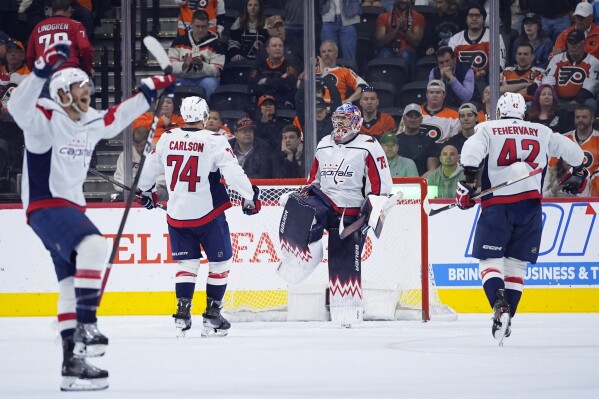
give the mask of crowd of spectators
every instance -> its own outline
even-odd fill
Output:
[[[331,132],[330,112],[346,101],[360,106],[364,119],[361,133],[379,138],[385,150],[395,177],[421,175],[438,187],[439,196],[453,196],[451,185],[460,177],[459,153],[465,141],[474,133],[475,124],[489,119],[494,111],[490,103],[490,84],[493,78],[500,82],[500,92],[520,92],[527,100],[527,119],[544,124],[578,142],[588,154],[592,182],[590,195],[599,196],[599,131],[592,129],[599,106],[599,3],[576,0],[501,0],[500,77],[489,77],[490,50],[488,20],[489,0],[320,0],[316,2],[317,47],[316,64],[317,90],[316,108],[317,132],[304,132],[303,1],[287,0],[199,1],[173,0],[179,7],[178,30],[167,51],[181,85],[198,90],[212,107],[208,129],[226,135],[244,170],[252,178],[305,177],[304,137],[314,133],[319,140]],[[27,73],[44,43],[38,32],[42,23],[80,20],[77,30],[89,33],[78,36],[72,29],[64,32],[78,46],[69,65],[82,68],[93,77],[93,56],[89,39],[93,37],[94,9],[90,0],[10,0],[0,5],[0,97],[4,103]],[[367,66],[374,59],[383,64],[398,59],[405,75],[402,81],[373,79]],[[163,131],[183,124],[176,100],[164,101],[155,141]],[[422,83],[421,101],[404,101],[401,90],[410,82]],[[591,133],[579,133],[580,123],[574,115],[583,109],[591,115]],[[139,139],[139,128],[149,128],[151,113],[141,117],[133,126]],[[371,59],[363,60],[359,42],[368,41]],[[241,91],[226,92],[233,84],[245,88]],[[555,161],[551,173],[564,166]],[[28,26],[32,36],[24,35],[23,26]],[[26,24],[14,24],[26,14]]]

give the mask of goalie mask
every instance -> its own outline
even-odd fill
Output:
[[[95,88],[93,83],[88,76],[83,70],[76,68],[66,68],[56,72],[52,76],[49,87],[50,98],[61,106],[66,108],[70,106],[74,108],[80,115],[88,111],[91,97],[95,92]],[[68,100],[64,101],[60,94],[60,90],[66,95]],[[88,87],[88,90],[79,90],[74,88],[84,89]]]
[[[359,133],[363,122],[359,108],[354,105],[349,103],[345,103],[338,107],[333,113],[332,117],[333,127],[332,138],[337,143],[346,143]]]
[[[521,94],[517,93],[505,92],[499,99],[497,103],[497,119],[506,118],[511,118],[524,119],[525,112],[526,110],[526,106],[524,98]]]
[[[182,117],[186,123],[196,123],[200,122],[205,123],[209,116],[210,111],[208,106],[205,100],[198,96],[194,96],[190,97],[183,98],[180,109],[180,113]]]

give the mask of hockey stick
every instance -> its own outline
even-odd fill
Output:
[[[133,190],[129,187],[102,173],[95,169],[89,169],[89,172],[94,175],[101,178],[106,180],[114,185],[115,185],[121,188],[130,192]],[[161,209],[165,210],[168,209],[166,205],[161,203],[157,203],[156,206]]]
[[[99,308],[114,260],[116,256],[127,218],[133,202],[134,194],[138,185],[146,158],[152,148],[152,140],[158,123],[162,105],[166,96],[166,90],[161,95],[153,116],[153,121],[147,137],[143,153],[142,152],[137,173],[130,189],[131,195],[128,196],[123,216],[121,220],[117,234],[114,241],[112,249],[103,278],[98,301]],[[152,37],[148,36],[142,39],[148,50],[158,61],[161,67],[166,74],[172,71],[172,67],[164,50],[158,41]]]
[[[377,222],[377,226],[374,232],[377,239],[380,235],[385,218],[390,210],[397,202],[397,201],[403,197],[401,190],[399,192],[389,197],[384,205],[378,220]],[[343,226],[343,214],[340,222],[339,232],[339,236],[341,240],[348,236],[364,226],[369,218],[370,214],[369,213],[363,215],[347,227]]]
[[[483,191],[472,197],[472,200],[478,199],[495,191],[504,187],[511,185],[520,181],[541,173],[544,169],[536,169],[527,173],[527,174],[511,180],[508,180],[495,186],[489,188]],[[424,203],[424,209],[428,216],[433,216],[440,213],[453,208],[457,206],[455,202],[444,206],[440,208],[436,209],[431,209],[427,200],[425,205]]]

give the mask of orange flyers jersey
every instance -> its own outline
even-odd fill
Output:
[[[359,76],[351,69],[343,67],[334,67],[324,71],[326,73],[322,75],[323,79],[327,75],[332,75],[335,80],[335,84],[339,91],[342,102],[348,97],[360,86],[366,86],[367,84],[365,80]],[[324,98],[330,103],[330,95],[327,88]]]
[[[370,121],[364,121],[361,128],[360,133],[368,135],[377,137],[387,133],[395,133],[396,128],[395,121],[391,115],[379,111],[374,118]]]
[[[431,114],[423,105],[421,108],[423,117],[421,129],[426,129],[428,136],[436,140],[437,143],[441,143],[453,136],[459,133],[460,129],[459,116],[458,112],[449,108],[444,108],[437,112]]]
[[[186,29],[191,25],[192,17],[193,13],[197,10],[203,10],[208,14],[209,20],[209,30],[215,33],[219,33],[217,29],[217,16],[225,14],[225,3],[221,0],[191,0],[187,1],[179,7],[178,26],[178,34],[181,35],[185,34]]]
[[[584,33],[586,37],[584,51],[598,58],[599,58],[599,27],[593,23],[587,32]],[[560,33],[555,42],[554,49],[560,49],[566,51],[567,34],[576,28],[574,24],[571,27]]]
[[[557,94],[562,99],[574,99],[581,89],[586,89],[594,95],[596,95],[599,88],[599,60],[592,55],[588,54],[578,63],[572,61],[567,52],[565,52],[552,57],[543,77],[542,83],[554,86]]]
[[[583,165],[588,170],[591,175],[599,169],[599,130],[593,130],[589,137],[585,140],[581,142],[577,140],[575,130],[563,134],[564,136],[579,144],[584,153]],[[552,158],[549,164],[550,166],[554,166],[557,162],[557,158]]]
[[[540,86],[543,77],[544,69],[539,68],[534,66],[529,69],[525,70],[519,70],[515,67],[507,67],[500,76],[500,80],[501,84],[508,84],[508,85],[520,83],[526,83],[528,84],[535,83]],[[532,100],[533,96],[528,94],[525,89],[518,92],[527,100]]]
[[[488,29],[483,28],[481,35],[475,39],[469,39],[467,30],[459,32],[451,37],[448,44],[455,52],[457,60],[471,65],[473,70],[489,70],[489,56],[490,52],[489,33]],[[506,52],[504,42],[500,36],[500,65],[502,69],[505,67],[506,59]]]

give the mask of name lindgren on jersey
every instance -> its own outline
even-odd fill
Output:
[[[55,102],[45,98],[38,99],[46,80],[39,78],[32,73],[14,90],[8,103],[8,108],[15,121],[23,131],[25,142],[25,152],[22,182],[22,201],[27,213],[43,208],[74,205],[85,207],[86,202],[83,193],[83,184],[87,176],[90,160],[96,145],[100,140],[114,137],[132,123],[134,119],[149,108],[146,98],[140,93],[105,111],[97,111],[91,108],[77,121],[71,120],[64,110]]]
[[[317,182],[324,194],[328,196],[336,208],[359,208],[362,204],[366,195],[371,193],[377,195],[386,195],[391,193],[392,182],[386,156],[382,148],[376,139],[366,135],[358,135],[346,144],[336,144],[329,135],[325,137],[318,144],[308,183]]]

